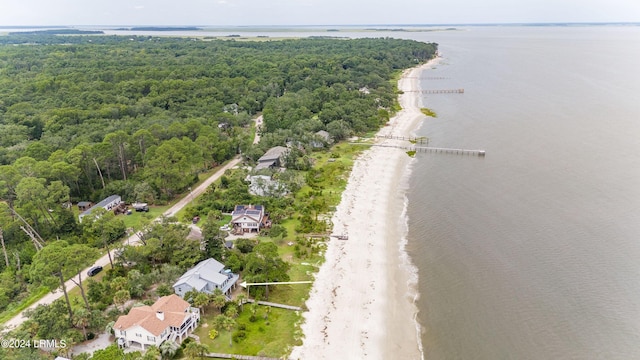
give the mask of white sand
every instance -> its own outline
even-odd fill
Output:
[[[304,336],[302,345],[293,349],[290,359],[422,359],[419,330],[414,319],[417,311],[414,302],[417,276],[403,250],[406,231],[406,219],[404,215],[406,183],[411,159],[404,150],[384,147],[372,147],[361,155],[355,163],[340,203],[333,219],[333,234],[348,234],[348,241],[331,238],[325,255],[326,260],[317,274],[307,305],[310,311],[304,314],[305,321],[301,326]],[[419,90],[418,78],[422,70],[432,66],[433,62],[405,71],[398,87],[405,92],[399,100],[403,109],[377,134],[382,135],[409,136],[425,118],[419,107],[419,93],[406,91]],[[408,146],[410,142],[381,139],[378,143]]]

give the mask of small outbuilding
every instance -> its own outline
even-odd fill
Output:
[[[94,205],[92,202],[88,201],[79,201],[77,205],[80,212],[83,212],[88,210]]]

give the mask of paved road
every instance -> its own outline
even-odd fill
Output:
[[[169,217],[174,215],[194,199],[206,191],[209,186],[223,175],[225,171],[235,166],[241,161],[240,157],[236,157],[217,171],[196,188],[192,189],[192,191],[173,206],[163,213],[163,216]],[[58,288],[45,296],[35,303],[31,305],[28,309],[33,309],[39,305],[49,304],[63,296],[62,288]],[[16,328],[26,320],[24,316],[25,310],[2,325],[6,328],[3,332]],[[86,278],[86,272],[91,267],[99,265],[103,267],[110,263],[107,253],[104,256],[100,258],[91,266],[83,270],[84,277]],[[123,241],[123,244],[140,245],[140,239],[136,233]],[[65,284],[68,292],[77,286],[70,279]]]

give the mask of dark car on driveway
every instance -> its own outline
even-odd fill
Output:
[[[103,267],[101,266],[94,266],[87,271],[87,275],[90,277],[97,275],[97,274],[103,270]]]

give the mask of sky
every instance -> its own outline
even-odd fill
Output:
[[[251,25],[354,25],[377,24],[473,24],[498,23],[601,22],[640,22],[640,0],[0,0],[0,26],[41,25],[163,25],[171,26],[184,25],[238,26]]]

